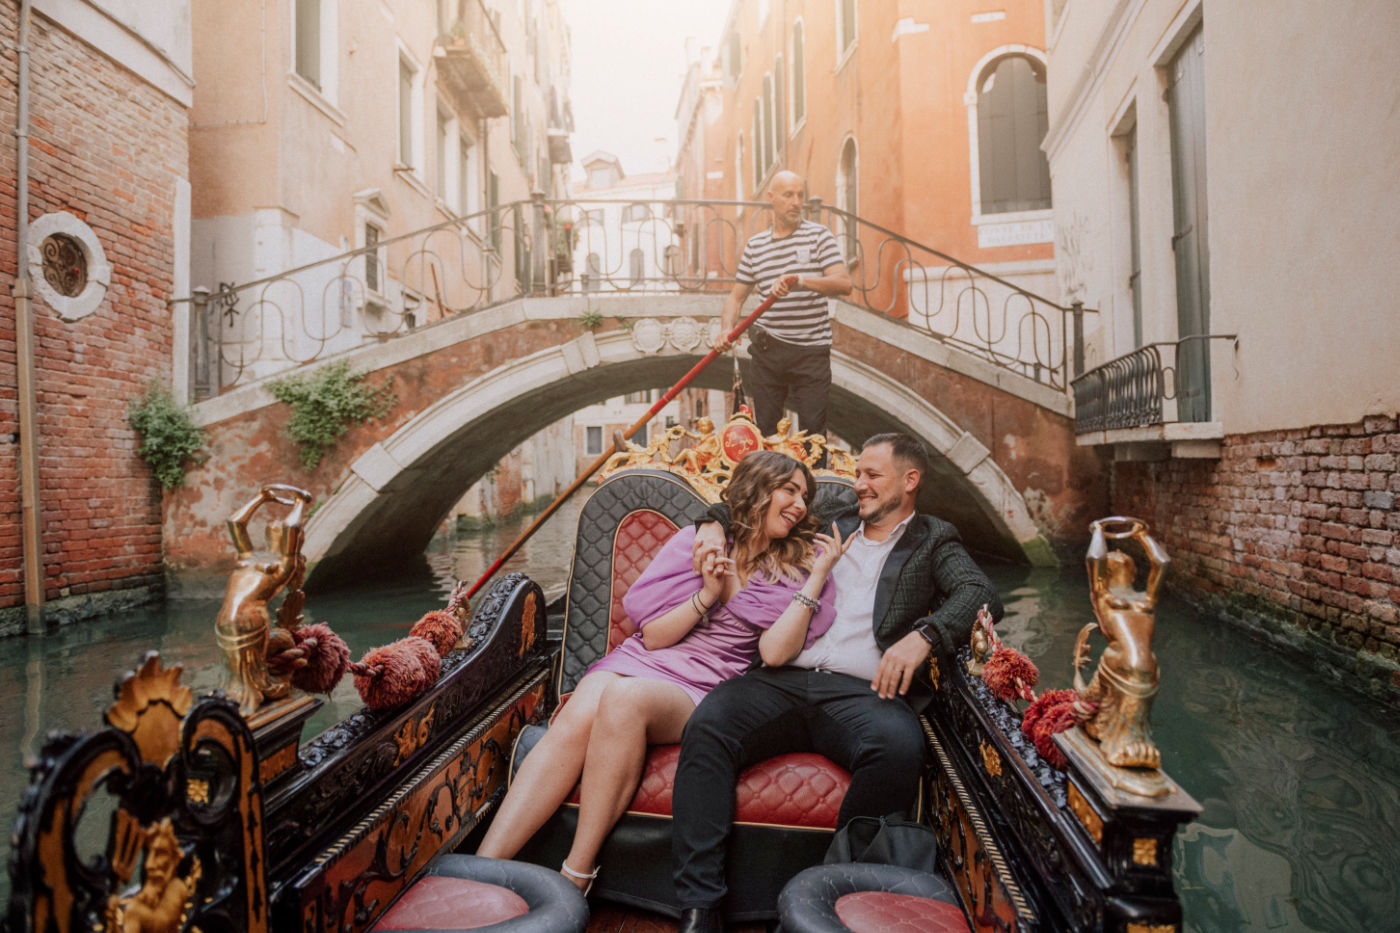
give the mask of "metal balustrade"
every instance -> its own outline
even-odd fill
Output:
[[[247,283],[223,283],[215,290],[197,289],[188,300],[194,304],[191,370],[195,397],[208,397],[251,379],[273,375],[370,341],[385,340],[448,317],[476,312],[524,296],[671,294],[714,293],[717,316],[723,295],[731,288],[745,241],[771,225],[771,207],[765,202],[674,200],[552,200],[537,196],[379,242]],[[854,289],[847,303],[893,319],[1017,375],[1065,391],[1070,371],[1083,370],[1082,315],[1093,310],[1058,304],[1025,287],[813,199],[807,203],[807,217],[831,228],[849,263]],[[1054,273],[1047,267],[1037,278],[1050,284]]]
[[[1179,341],[1151,343],[1096,367],[1073,380],[1077,433],[1144,427],[1178,422],[1174,407],[1166,404],[1178,400],[1182,349],[1211,340],[1230,340],[1239,345],[1235,334],[1189,335]],[[1170,353],[1171,365],[1164,365],[1163,358]]]

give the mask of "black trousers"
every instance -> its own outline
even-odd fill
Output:
[[[825,434],[828,400],[831,381],[830,346],[803,347],[781,341],[769,335],[762,350],[754,346],[750,349],[752,362],[749,389],[754,401],[756,424],[765,436],[774,434],[786,407],[797,413],[799,429],[811,434]]]
[[[685,728],[673,792],[673,873],[680,907],[717,908],[725,896],[724,859],[734,813],[735,787],[738,773],[753,763],[784,753],[815,750],[848,770],[853,778],[838,815],[838,828],[855,816],[878,816],[909,811],[914,803],[924,755],[924,736],[916,714],[902,699],[882,700],[872,691],[869,682],[848,675],[791,667],[758,669],[719,685],[697,706]]]

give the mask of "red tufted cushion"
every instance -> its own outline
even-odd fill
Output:
[[[447,930],[476,929],[505,921],[530,912],[527,903],[519,894],[501,886],[459,878],[429,875],[419,879],[380,920],[373,930],[379,931],[402,930]]]
[[[929,898],[878,891],[862,891],[841,896],[836,902],[835,910],[840,921],[854,933],[968,933],[969,926],[961,909],[953,904]]]
[[[736,822],[834,829],[840,806],[850,782],[850,774],[821,755],[811,753],[795,753],[778,756],[756,764],[740,774],[736,790]],[[648,754],[639,787],[628,808],[628,812],[671,816],[673,786],[680,745],[652,746]],[[576,786],[567,803],[579,804],[579,792]]]
[[[650,510],[639,510],[629,514],[619,523],[614,541],[611,586],[610,616],[608,652],[636,631],[636,626],[624,613],[622,601],[627,591],[649,564],[661,547],[677,530],[677,526],[660,513]]]

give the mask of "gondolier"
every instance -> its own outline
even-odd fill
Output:
[[[748,239],[736,275],[736,282],[723,307],[721,332],[712,346],[721,352],[731,348],[727,335],[734,326],[744,303],[756,286],[763,297],[777,299],[760,324],[750,331],[751,376],[749,388],[754,401],[757,425],[766,436],[774,433],[786,407],[798,415],[798,428],[809,433],[825,433],[828,395],[831,380],[830,349],[833,340],[826,299],[848,295],[853,287],[833,234],[826,227],[803,218],[804,181],[790,170],[775,174],[766,195],[773,208],[772,228]]]

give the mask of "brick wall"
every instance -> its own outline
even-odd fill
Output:
[[[1400,512],[1395,507],[1400,495],[1400,434],[1395,417],[1377,416],[1349,425],[1332,425],[1227,437],[1220,461],[1184,460],[1114,465],[1112,496],[1115,512],[1145,518],[1174,559],[1169,578],[1176,591],[1214,611],[1230,616],[1274,641],[1289,644],[1373,694],[1400,701]]]
[[[173,225],[176,182],[188,176],[187,115],[185,108],[37,14],[31,28],[30,217],[66,210],[86,222],[97,234],[113,270],[108,293],[96,313],[66,324],[39,298],[34,303],[39,421],[39,464],[47,618],[61,621],[160,593],[163,578],[160,491],[147,466],[134,454],[138,441],[125,420],[128,402],[152,379],[169,380],[173,329],[167,304],[173,280]],[[6,286],[0,296],[0,616],[0,634],[20,628],[23,603],[15,384],[14,304]],[[15,149],[12,138],[17,82],[16,59],[7,42],[0,60],[6,92],[0,95],[0,122],[6,131],[0,150],[0,278],[8,285],[15,274]],[[0,3],[0,35],[15,36],[14,5]]]

